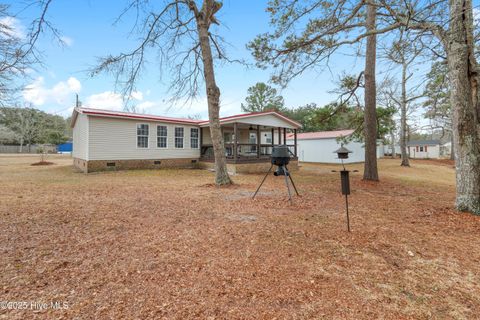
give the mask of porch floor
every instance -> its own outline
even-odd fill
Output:
[[[226,160],[228,164],[238,164],[259,163],[270,163],[271,159],[271,155],[263,155],[265,156],[255,157],[238,157],[236,161],[233,157],[227,157]],[[210,157],[200,157],[199,161],[211,163],[214,163],[214,158]],[[296,157],[291,157],[291,161],[296,161],[299,159]]]

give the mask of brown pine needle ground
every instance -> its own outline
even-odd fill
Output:
[[[72,172],[72,158],[51,156],[55,166],[30,166],[33,157],[0,156],[0,270],[0,301],[55,302],[68,303],[68,309],[16,310],[0,309],[0,318],[11,319],[94,319],[223,319],[320,319],[473,319],[480,315],[480,217],[454,211],[454,170],[451,164],[432,161],[412,161],[412,168],[401,168],[398,160],[380,160],[381,183],[361,182],[361,172],[352,174],[352,193],[350,200],[352,233],[346,233],[344,199],[340,194],[338,173],[330,173],[336,166],[304,165],[293,177],[301,194],[289,206],[283,179],[269,176],[256,200],[249,199],[261,179],[261,175],[234,176],[236,184],[233,188],[212,188],[213,173],[200,170],[176,170],[108,172],[88,175]],[[362,169],[362,165],[351,165],[350,169]]]

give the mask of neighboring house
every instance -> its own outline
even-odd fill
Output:
[[[410,158],[419,159],[436,159],[440,158],[440,144],[441,146],[440,140],[418,140],[416,141],[410,141],[407,143],[409,156]]]
[[[73,112],[71,125],[73,129],[73,155],[75,167],[85,172],[90,172],[111,169],[158,168],[167,167],[190,167],[213,168],[213,149],[208,121],[139,114],[78,107]],[[270,166],[270,156],[273,145],[286,143],[287,130],[295,136],[300,124],[276,112],[264,112],[243,114],[221,118],[220,122],[224,138],[228,170],[233,173],[244,172],[266,172]],[[295,168],[297,148],[294,141],[288,145],[293,155],[291,166]]]
[[[338,140],[343,137],[347,137],[353,134],[354,130],[339,130],[337,131],[328,131],[314,132],[300,133],[297,135],[298,151],[298,161],[303,162],[332,163],[338,163],[340,162],[335,151],[342,145]],[[353,153],[349,153],[349,158],[343,162],[347,163],[364,162],[364,143],[361,142],[352,141],[343,145]],[[379,146],[381,154],[376,153],[378,157],[383,155],[383,146]],[[290,143],[294,139],[293,134],[287,138]]]
[[[400,145],[394,145],[394,150],[392,150],[392,147],[389,143],[388,145],[384,145],[383,151],[383,155],[386,156],[392,156],[393,151],[395,152],[395,156],[400,156],[401,154],[401,149]]]

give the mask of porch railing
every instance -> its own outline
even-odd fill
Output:
[[[237,143],[237,160],[241,161],[245,161],[259,159],[270,159],[272,151],[272,144],[260,144],[260,145],[252,143]],[[214,160],[213,145],[202,145],[201,150],[201,159],[208,160]],[[233,143],[225,143],[225,155],[228,160],[235,160],[234,153],[234,149],[235,147]],[[293,157],[295,150],[295,145],[287,145]]]

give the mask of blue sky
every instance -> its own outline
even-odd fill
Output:
[[[48,18],[62,34],[66,43],[64,47],[57,44],[47,32],[39,41],[39,48],[43,53],[44,65],[31,72],[23,98],[27,102],[42,110],[63,115],[68,115],[75,100],[75,93],[78,93],[83,104],[96,108],[121,109],[122,103],[120,95],[116,93],[113,78],[107,75],[101,75],[91,79],[87,70],[94,66],[98,57],[121,52],[133,47],[135,43],[135,36],[128,36],[133,22],[132,17],[128,17],[116,25],[112,24],[125,5],[126,1],[76,1],[54,0],[48,13]],[[226,0],[219,14],[221,25],[219,32],[233,45],[227,49],[230,57],[244,59],[252,63],[254,62],[244,45],[258,34],[269,30],[269,15],[265,12],[266,1],[250,0],[246,1]],[[331,71],[316,69],[304,74],[280,92],[284,96],[287,107],[295,107],[312,102],[322,105],[336,98],[327,92],[333,88],[333,83],[342,71],[360,70],[363,65],[362,61],[338,55],[331,64]],[[176,116],[199,115],[203,118],[207,118],[207,107],[204,95],[199,96],[197,100],[187,105],[179,104],[173,105],[167,101],[171,96],[167,90],[169,79],[164,77],[161,82],[158,68],[153,54],[147,69],[137,87],[137,105],[147,113]],[[222,93],[221,115],[239,113],[248,88],[258,82],[268,82],[271,70],[262,70],[237,64],[220,66],[216,70],[218,84]],[[32,8],[20,12],[22,5],[17,2],[11,2],[12,6],[11,10],[18,13],[17,25],[20,31],[25,31],[27,24],[38,13]]]

